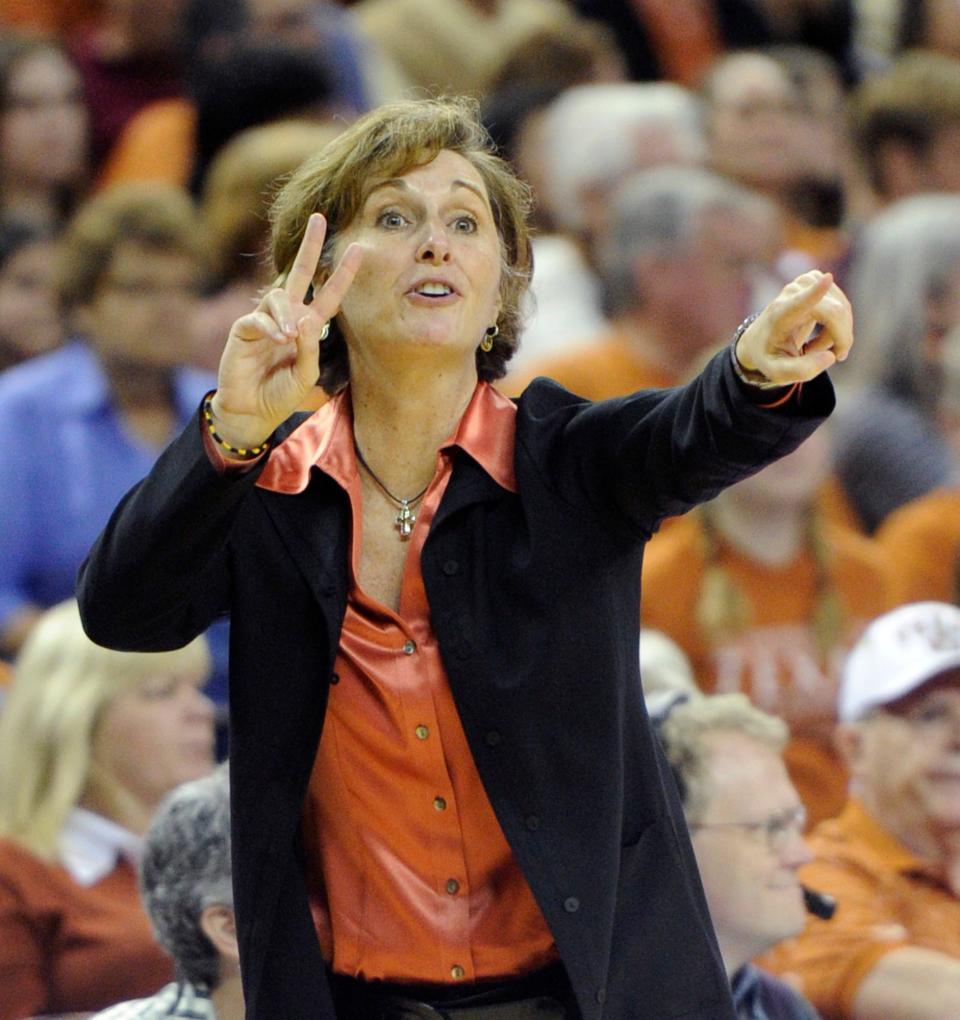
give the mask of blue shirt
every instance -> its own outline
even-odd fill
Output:
[[[161,451],[128,431],[113,402],[107,378],[92,348],[77,339],[61,348],[14,367],[0,376],[0,630],[19,608],[30,603],[46,608],[73,595],[77,569],[122,496],[150,470]],[[217,384],[212,374],[182,367],[173,372],[173,390],[179,431],[197,412],[203,395]],[[225,700],[226,650],[224,635],[212,636],[217,676],[209,692],[217,700]]]
[[[734,1003],[739,1020],[819,1020],[819,1016],[809,1002],[777,978],[747,963],[733,975],[731,986]]]

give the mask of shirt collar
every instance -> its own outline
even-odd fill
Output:
[[[886,868],[905,873],[912,872],[932,873],[931,865],[913,853],[877,821],[860,801],[854,797],[850,797],[837,823],[859,844],[866,846],[883,858]]]
[[[139,862],[143,844],[142,839],[111,820],[82,808],[73,808],[69,814],[59,837],[59,854],[61,862],[76,882],[83,886],[91,886],[112,872],[121,857],[135,865]]]
[[[756,969],[751,964],[746,964],[736,971],[731,980],[731,990],[735,1008],[738,1016],[752,1017],[756,1016],[754,1007],[757,999],[759,980],[759,975]]]
[[[267,463],[256,484],[262,488],[286,494],[302,492],[307,486],[311,468],[318,467],[346,488],[356,473],[352,412],[349,391],[345,390],[330,400],[271,452]],[[513,455],[516,423],[516,406],[487,382],[479,382],[453,435],[441,446],[441,450],[459,447],[467,453],[502,487],[512,492],[516,491]]]

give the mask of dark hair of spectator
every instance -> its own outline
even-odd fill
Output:
[[[316,115],[330,99],[332,89],[330,76],[313,51],[297,50],[281,45],[240,41],[225,52],[205,61],[197,68],[193,82],[193,94],[197,110],[195,159],[190,190],[195,194],[201,194],[205,175],[211,161],[224,144],[240,132],[250,127],[289,117]]]

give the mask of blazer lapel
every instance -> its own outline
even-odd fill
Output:
[[[346,576],[349,559],[349,500],[347,494],[330,478],[318,470],[312,470],[309,485],[300,493],[288,494],[257,488],[257,493],[296,566],[320,603],[329,605],[332,596],[345,597],[347,586]]]

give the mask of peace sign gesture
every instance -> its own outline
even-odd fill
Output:
[[[326,232],[326,220],[320,213],[311,214],[301,243],[285,284],[266,292],[254,311],[233,322],[220,363],[217,390],[211,405],[219,436],[238,448],[258,447],[301,403],[319,376],[319,345],[326,336],[329,320],[335,315],[362,262],[363,248],[352,243],[327,281],[314,289],[313,302],[304,302],[315,279]]]

